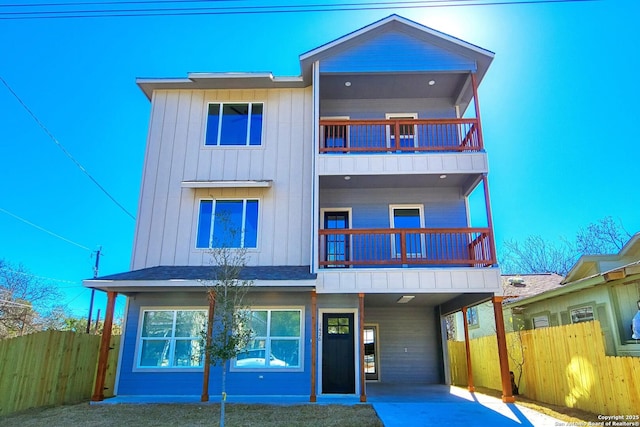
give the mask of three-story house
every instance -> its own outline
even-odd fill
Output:
[[[203,379],[201,334],[208,304],[202,281],[213,278],[208,251],[220,245],[245,248],[248,260],[241,277],[255,281],[250,296],[254,337],[247,351],[229,364],[229,395],[310,395],[358,395],[366,401],[366,382],[428,384],[447,382],[445,315],[493,298],[496,305],[502,292],[496,258],[487,182],[488,164],[482,134],[477,90],[494,56],[492,52],[394,15],[300,55],[301,76],[279,78],[267,73],[194,73],[178,79],[139,79],[137,83],[152,104],[131,271],[87,281],[84,285],[107,291],[111,302],[116,293],[128,296],[116,387],[118,395],[199,395]],[[479,227],[472,224],[469,197],[475,190],[484,202]],[[220,379],[220,367],[209,374],[213,390]],[[229,224],[240,232],[230,235],[226,230]]]

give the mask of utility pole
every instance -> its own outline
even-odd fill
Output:
[[[90,304],[87,322],[86,334],[90,333],[93,304],[94,304],[95,289],[92,289],[91,292]],[[102,247],[100,245],[98,249],[95,253],[96,259],[94,269],[94,274],[93,278],[96,279],[98,276],[99,267],[99,263],[101,252]]]

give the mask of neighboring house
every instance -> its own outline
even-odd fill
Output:
[[[525,329],[530,329],[590,321],[599,320],[604,335],[607,355],[640,356],[640,340],[632,339],[632,320],[638,312],[638,303],[640,299],[640,232],[630,239],[618,254],[606,255],[583,255],[569,272],[559,288],[510,302],[506,302],[505,309],[509,309],[523,320]]]
[[[301,76],[279,78],[267,73],[196,73],[176,79],[140,79],[136,82],[151,102],[151,116],[130,272],[84,281],[85,286],[107,291],[110,305],[117,294],[127,295],[126,317],[115,391],[118,395],[200,395],[203,378],[200,336],[206,318],[207,298],[201,280],[214,278],[207,251],[227,236],[220,217],[224,215],[240,232],[229,246],[247,248],[248,264],[241,274],[256,283],[250,295],[256,335],[245,356],[231,362],[227,392],[232,395],[302,395],[353,394],[366,401],[366,382],[431,384],[446,382],[444,315],[490,299],[500,305],[502,290],[496,260],[487,179],[488,165],[482,137],[477,90],[494,56],[492,52],[394,15],[300,55]],[[476,189],[484,195],[487,225],[475,228],[470,220],[469,195]],[[211,392],[217,394],[221,369],[211,369]],[[505,391],[510,397],[507,369]]]
[[[537,295],[541,293],[562,287],[563,276],[553,273],[544,273],[540,274],[501,275],[504,300],[503,305],[503,313],[505,324],[505,330],[509,332],[522,329],[522,317],[519,313],[520,309],[513,310],[507,306],[510,302]],[[470,339],[496,334],[494,311],[491,304],[486,302],[475,306],[467,308],[467,318],[468,330]],[[459,341],[464,340],[463,319],[462,313],[458,311],[450,321],[455,322],[453,338]]]

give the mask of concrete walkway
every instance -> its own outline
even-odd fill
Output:
[[[516,404],[505,404],[499,398],[469,392],[463,388],[440,385],[394,385],[374,383],[367,383],[367,403],[371,404],[386,427],[407,427],[436,426],[455,427],[459,426],[522,427],[557,427],[566,425],[564,422]],[[118,396],[101,402],[92,402],[92,404],[108,404],[187,403],[200,403],[200,396]],[[227,403],[255,403],[281,405],[310,404],[307,396],[229,396]],[[338,404],[351,405],[360,404],[358,396],[326,396],[318,396],[318,404]],[[212,395],[210,403],[219,402],[219,396]]]
[[[522,427],[550,427],[565,426],[564,422],[533,410],[516,404],[505,404],[498,398],[470,392],[462,388],[439,385],[427,386],[411,386],[367,384],[368,402],[372,404],[378,415],[386,427],[409,426],[438,426],[455,427],[459,426]]]

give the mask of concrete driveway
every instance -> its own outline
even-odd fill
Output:
[[[516,404],[505,404],[500,399],[480,394],[471,393],[461,388],[442,385],[416,386],[379,384],[369,383],[367,387],[368,403],[372,404],[378,415],[386,427],[409,426],[439,426],[454,427],[458,426],[523,427],[554,427],[566,425],[562,421]]]

